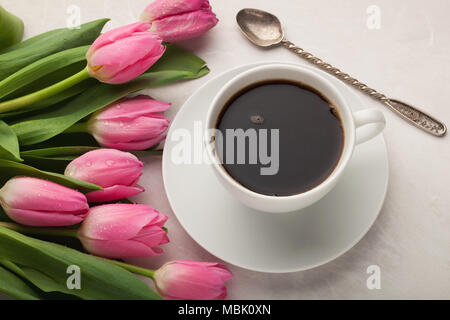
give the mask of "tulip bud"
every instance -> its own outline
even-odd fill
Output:
[[[86,195],[89,202],[107,202],[127,198],[138,194],[146,190],[137,183],[142,174],[143,163],[133,154],[113,149],[100,149],[88,152],[74,160],[66,167],[65,174],[66,176],[101,186],[104,190],[94,191]]]
[[[150,30],[157,34],[167,42],[174,42],[191,39],[199,36],[211,29],[218,23],[218,20],[213,12],[208,0],[155,0],[147,6],[141,16],[141,20],[153,23]]]
[[[152,99],[147,96],[141,95],[133,98],[125,98],[118,101],[94,114],[91,118],[88,125],[88,130],[94,137],[100,145],[111,148],[122,150],[145,150],[161,142],[166,137],[162,135],[167,129],[169,125],[169,120],[162,113],[170,107],[170,104]]]
[[[139,22],[114,29],[99,36],[87,52],[88,70],[91,76],[102,82],[110,84],[121,84],[132,80],[146,71],[163,55],[165,48],[162,44],[162,39],[157,35],[149,31],[151,23]]]
[[[166,264],[155,272],[154,278],[158,292],[166,299],[171,300],[222,300],[226,298],[227,294],[227,289],[225,285],[225,281],[232,279],[233,275],[225,266],[217,263],[200,262],[190,261],[175,261]]]
[[[80,223],[86,215],[89,209],[86,198],[82,193],[46,180],[28,177],[16,177],[9,180],[0,191],[0,202],[3,209],[10,218],[18,223],[29,226],[48,227],[68,226]]]
[[[136,204],[111,204],[91,208],[78,233],[78,237],[87,251],[95,255],[114,259],[138,257],[150,257],[162,254],[162,249],[155,247],[169,242],[166,232],[162,228],[164,224],[167,220],[167,216],[146,205]]]

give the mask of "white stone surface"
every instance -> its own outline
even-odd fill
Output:
[[[181,44],[206,60],[212,72],[202,79],[155,89],[149,92],[153,97],[172,102],[173,106],[167,114],[172,118],[195,89],[215,75],[238,65],[257,61],[276,60],[305,63],[284,48],[263,50],[252,46],[238,31],[234,16],[242,7],[254,7],[271,11],[283,21],[287,38],[386,94],[414,104],[450,124],[449,94],[450,90],[450,21],[448,17],[450,2],[446,0],[422,1],[418,0],[378,1],[356,0],[339,1],[327,0],[310,1],[266,0],[212,0],[212,5],[220,20],[218,26],[205,36]],[[229,266],[236,276],[229,284],[229,298],[234,299],[423,299],[450,299],[450,138],[436,139],[407,124],[377,102],[364,98],[366,105],[384,110],[388,123],[385,134],[389,155],[391,175],[387,199],[379,219],[365,238],[349,252],[331,263],[313,270],[298,273],[279,275],[256,273]],[[81,7],[82,22],[103,17],[113,18],[107,29],[134,22],[149,0],[2,0],[0,4],[25,20],[27,37],[58,27],[64,27],[68,18],[67,9],[71,4]],[[161,171],[161,158],[145,157],[146,165],[142,183],[149,191],[135,200],[151,205],[170,216],[169,225],[171,243],[165,246],[165,255],[154,259],[143,259],[134,261],[149,267],[156,267],[164,262],[175,259],[216,260],[196,244],[181,227],[174,216],[163,190]],[[366,268],[371,265],[381,266],[381,290],[368,290],[366,286]],[[367,27],[369,5],[377,5],[381,11],[381,28],[373,30]]]

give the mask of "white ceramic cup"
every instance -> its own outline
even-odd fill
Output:
[[[228,191],[237,199],[247,206],[260,211],[274,213],[282,213],[296,211],[307,207],[318,201],[334,188],[341,177],[351,158],[356,145],[363,143],[373,138],[382,132],[385,126],[385,119],[383,113],[376,109],[368,109],[353,113],[351,109],[337,88],[319,73],[305,67],[282,64],[272,64],[254,68],[243,73],[228,82],[218,93],[212,102],[207,114],[205,136],[206,151],[216,176]],[[246,188],[231,177],[220,163],[215,144],[214,130],[221,112],[226,104],[236,93],[252,84],[273,79],[282,80],[288,80],[302,83],[316,89],[331,101],[338,111],[344,131],[344,143],[342,155],[331,175],[319,185],[306,192],[290,196],[271,196],[257,193]],[[365,125],[363,130],[357,129]]]

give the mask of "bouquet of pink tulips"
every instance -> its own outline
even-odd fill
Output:
[[[8,13],[6,24],[12,34],[0,36],[0,292],[16,299],[44,299],[72,295],[84,299],[226,299],[226,281],[233,277],[226,267],[217,263],[186,261],[169,262],[156,271],[125,264],[119,259],[160,256],[169,239],[165,225],[168,216],[147,205],[131,203],[128,198],[146,191],[139,183],[144,164],[129,151],[146,150],[154,152],[165,137],[170,121],[164,114],[171,104],[143,95],[128,97],[131,93],[176,81],[201,77],[209,71],[204,61],[192,54],[169,43],[193,38],[201,35],[216,25],[218,21],[207,0],[155,0],[143,11],[141,21],[100,34],[107,19],[90,22],[77,29],[57,29],[20,42],[24,28],[20,19]],[[46,239],[75,238],[83,247],[84,253],[53,242],[43,241],[42,236]],[[133,274],[146,276],[155,282],[156,292]],[[78,269],[82,276],[82,286],[74,276]]]

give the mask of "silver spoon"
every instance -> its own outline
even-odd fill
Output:
[[[425,131],[438,137],[444,136],[447,130],[445,124],[441,122],[412,106],[398,100],[391,99],[364,84],[352,77],[293,44],[284,38],[284,33],[279,19],[275,16],[262,10],[246,8],[240,11],[236,17],[238,25],[246,37],[253,43],[258,46],[267,47],[280,44],[287,48],[314,65],[357,88],[366,94],[380,101],[408,122]]]

